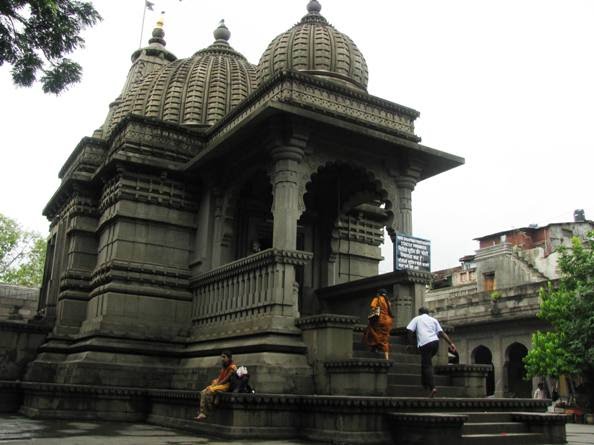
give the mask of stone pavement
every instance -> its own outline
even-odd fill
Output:
[[[190,433],[142,423],[130,423],[75,420],[70,421],[44,420],[34,420],[23,416],[0,414],[0,445],[224,445],[316,445],[311,442],[278,440],[278,441],[263,440],[254,442],[253,440],[235,441],[203,437]]]
[[[587,444],[590,445],[594,444],[594,425],[588,425],[568,423],[566,427],[567,431],[567,445],[583,445]]]
[[[0,445],[150,445],[307,445],[317,445],[312,442],[279,440],[275,441],[265,440],[256,442],[252,440],[238,441],[202,437],[189,433],[142,423],[128,423],[75,420],[71,421],[41,420],[35,420],[17,415],[0,415]],[[567,424],[567,445],[594,445],[594,425]]]

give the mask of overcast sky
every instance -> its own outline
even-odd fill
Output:
[[[433,270],[457,265],[460,257],[477,249],[476,236],[529,225],[573,220],[573,209],[584,208],[587,218],[594,219],[593,168],[594,131],[594,4],[593,0],[321,0],[323,15],[339,30],[351,37],[365,56],[369,69],[369,93],[422,112],[415,126],[425,145],[466,158],[466,165],[420,183],[413,194],[413,235],[432,240]],[[130,55],[139,45],[144,0],[99,0],[92,2],[105,20],[85,33],[86,47],[71,56],[83,66],[83,81],[58,97],[43,94],[39,85],[19,90],[12,85],[9,66],[0,67],[0,112],[1,138],[0,212],[17,220],[25,227],[47,234],[48,222],[40,213],[59,184],[57,173],[81,138],[89,135],[104,122],[109,103],[119,94],[130,66]],[[255,64],[273,37],[293,26],[306,12],[307,0],[216,0],[155,0],[154,12],[147,11],[143,41],[145,46],[161,10],[165,10],[166,47],[182,59],[213,43],[212,32],[223,17],[231,32],[230,44]],[[382,271],[390,270],[391,262],[383,262]],[[392,249],[384,249],[384,255],[390,257]]]

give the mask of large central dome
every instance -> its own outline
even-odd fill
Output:
[[[273,76],[277,72],[285,70],[295,70],[327,78],[365,90],[368,82],[368,70],[366,62],[361,52],[350,38],[337,30],[320,14],[321,6],[317,0],[311,0],[307,6],[308,14],[297,24],[287,31],[275,38],[270,44],[262,56],[258,66],[258,80],[260,84]]]
[[[233,49],[228,43],[230,33],[222,22],[214,32],[215,42],[208,47],[195,53],[192,57],[171,62],[159,70],[152,72],[131,87],[128,93],[123,96],[121,102],[115,110],[108,126],[110,132],[124,116],[130,113],[156,118],[182,125],[193,126],[208,126],[216,123],[256,88],[256,73],[255,66],[249,63],[244,56]]]

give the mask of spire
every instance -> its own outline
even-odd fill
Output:
[[[230,39],[231,34],[229,30],[224,23],[224,19],[221,19],[218,26],[213,33],[215,40],[221,43],[226,42]]]
[[[153,38],[149,39],[149,44],[158,43],[166,47],[166,43],[164,39],[165,34],[163,29],[164,23],[164,19],[163,14],[158,20],[155,27],[152,32],[152,37]]]
[[[308,4],[307,3],[307,8],[308,14],[302,18],[301,23],[317,23],[326,24],[328,23],[324,17],[320,13],[322,7],[318,0],[310,0]]]
[[[316,0],[312,0],[308,3],[307,7],[308,13],[311,14],[319,14],[321,10],[322,7],[320,3]]]
[[[142,56],[160,59],[169,62],[176,60],[176,57],[165,48],[166,45],[164,27],[164,18],[162,14],[161,16],[157,21],[155,26],[152,32],[152,36],[149,40],[149,45],[137,50],[133,53],[131,58],[133,63]]]
[[[245,57],[236,51],[232,48],[228,41],[230,39],[231,33],[225,24],[223,19],[221,19],[217,27],[214,31],[213,34],[215,41],[209,46],[196,52],[194,55],[201,54],[208,52],[223,52],[235,55],[245,60]]]

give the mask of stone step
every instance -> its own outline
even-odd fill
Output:
[[[469,435],[463,434],[461,437],[461,445],[514,445],[535,444],[543,443],[543,435],[539,433],[513,433],[505,434],[470,434]]]
[[[407,341],[405,337],[401,336],[391,335],[390,338],[390,344],[393,345],[401,345],[403,346],[407,344]],[[353,336],[354,343],[357,343],[362,344],[362,340],[363,334],[362,332],[355,332],[354,331]]]
[[[403,353],[397,352],[390,352],[390,359],[396,363],[420,363],[420,357],[417,355]],[[379,359],[384,357],[383,352],[374,352],[367,350],[363,351],[353,351],[353,356],[356,358],[375,358]]]
[[[405,345],[397,344],[390,344],[390,351],[393,353],[406,353],[412,355],[418,355],[416,348],[410,347]],[[370,351],[370,347],[366,345],[359,342],[353,342],[353,351]]]
[[[520,422],[466,422],[463,427],[463,434],[467,435],[484,434],[499,434],[522,433],[527,432],[524,424]]]
[[[388,375],[388,384],[399,385],[404,385],[421,386],[421,378],[420,374],[394,373],[390,372]],[[451,386],[449,376],[435,375],[434,378],[435,384],[438,386]]]
[[[394,362],[393,366],[390,369],[389,373],[400,374],[416,374],[420,375],[421,371],[421,366],[419,362],[415,363],[404,363]]]
[[[389,396],[396,397],[428,397],[428,391],[419,385],[397,385],[389,384],[387,392]],[[448,386],[437,386],[437,398],[462,398],[464,395],[465,388]]]
[[[487,411],[483,412],[465,412],[464,414],[468,416],[468,419],[467,423],[507,423],[512,421],[512,416],[510,412]]]

